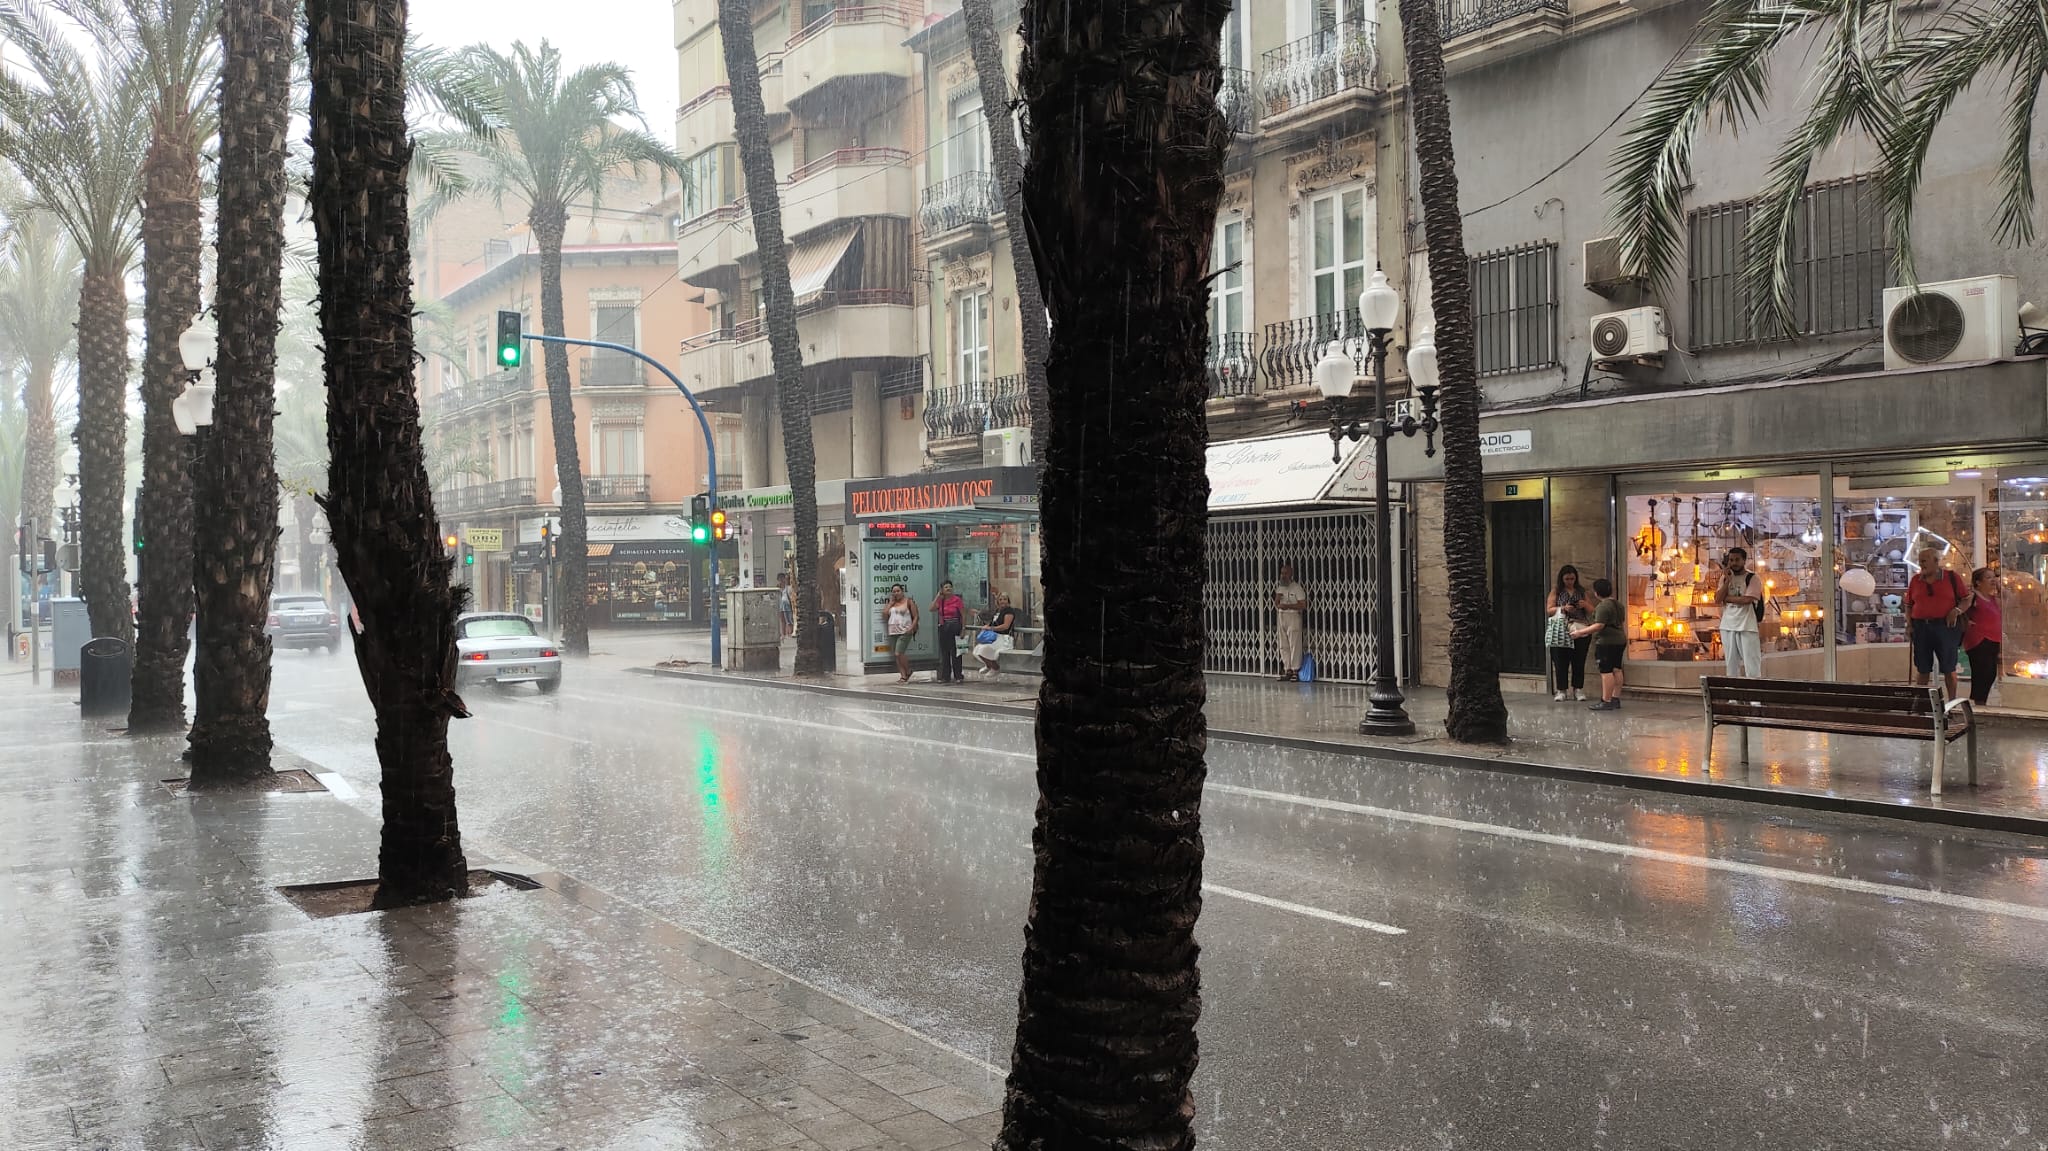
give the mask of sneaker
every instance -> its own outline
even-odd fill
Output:
[[[1571,698],[1575,701],[1585,701],[1589,698],[1583,690],[1575,689],[1571,693]]]
[[[1554,702],[1564,702],[1569,698],[1570,693],[1566,691],[1557,691],[1554,696]]]

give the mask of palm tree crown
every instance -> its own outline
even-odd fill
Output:
[[[1791,330],[1791,256],[1798,206],[1814,162],[1846,138],[1861,136],[1877,143],[1881,160],[1877,175],[1899,277],[1912,277],[1911,219],[1928,150],[1958,96],[1980,79],[2005,91],[2004,148],[1996,171],[2002,197],[1995,228],[2001,241],[2023,247],[2035,238],[2030,147],[2035,97],[2048,73],[2048,24],[2035,0],[1992,0],[1977,6],[1951,6],[1923,23],[1907,17],[1914,0],[1780,0],[1767,8],[1754,0],[1713,0],[1688,51],[1658,79],[1614,155],[1610,192],[1625,262],[1652,282],[1667,282],[1682,261],[1685,192],[1692,182],[1692,150],[1699,132],[1713,123],[1735,132],[1755,125],[1772,99],[1771,68],[1781,49],[1797,52],[1810,99],[1795,128],[1779,143],[1749,223],[1743,269],[1759,330]]]

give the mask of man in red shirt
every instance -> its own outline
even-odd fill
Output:
[[[1974,601],[1974,594],[1959,574],[1941,568],[1941,552],[1929,546],[1918,554],[1919,569],[1907,587],[1905,602],[1910,621],[1914,685],[1924,685],[1937,663],[1943,675],[1947,699],[1958,698],[1957,667],[1963,629],[1962,618]]]

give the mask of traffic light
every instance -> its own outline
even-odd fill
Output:
[[[500,309],[497,313],[497,361],[501,369],[515,369],[521,365],[523,356],[522,319],[520,312]]]
[[[474,550],[469,546],[465,544],[462,549],[462,558],[464,566],[469,567],[474,566],[475,562],[475,557]]]
[[[460,540],[457,534],[451,532],[445,535],[443,539],[444,545],[452,551],[456,549],[460,544]]]
[[[729,532],[727,516],[723,509],[714,509],[710,515],[711,536],[714,541],[724,542],[728,537]]]
[[[25,526],[17,527],[17,545],[19,570],[24,575],[33,575],[32,552],[29,529]]]
[[[692,496],[690,518],[690,538],[693,543],[702,544],[709,543],[711,538],[710,515],[710,497],[708,493],[702,493]]]

